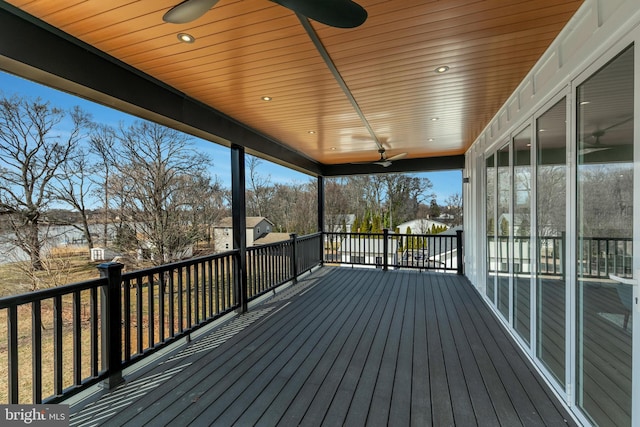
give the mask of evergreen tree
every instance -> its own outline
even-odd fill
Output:
[[[360,220],[357,215],[356,215],[353,222],[351,232],[354,233],[360,232],[360,226],[361,228],[360,221]]]

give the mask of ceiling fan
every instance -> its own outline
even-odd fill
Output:
[[[391,157],[387,158],[386,156],[386,152],[384,148],[381,148],[377,151],[380,155],[380,159],[376,161],[372,162],[372,164],[380,165],[384,167],[389,167],[392,163],[394,161],[399,160],[405,157],[406,157],[407,153],[406,152],[400,153]]]
[[[340,28],[354,28],[364,23],[367,18],[367,12],[363,7],[351,0],[269,0],[306,17],[330,26]],[[203,15],[213,7],[219,0],[185,0],[172,8],[164,14],[163,19],[165,22],[178,24],[191,22]]]
[[[580,154],[583,155],[589,154],[595,152],[608,150],[614,147],[603,145],[599,139],[604,136],[610,130],[628,122],[634,118],[632,116],[631,118],[627,118],[619,122],[605,128],[601,129],[596,129],[595,131],[591,132],[590,136],[595,139],[594,142],[588,142],[584,139],[582,143],[583,147],[580,151]]]

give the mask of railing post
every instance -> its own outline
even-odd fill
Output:
[[[102,287],[101,292],[101,315],[102,367],[107,373],[107,378],[104,383],[104,387],[108,389],[112,389],[124,381],[122,377],[122,318],[121,288],[123,264],[111,262],[98,265],[101,277],[109,279],[107,285]]]
[[[463,274],[463,237],[462,239],[463,234],[463,230],[456,230],[456,240],[457,272],[458,276]]]
[[[290,236],[292,240],[291,249],[291,269],[293,276],[293,284],[297,283],[298,272],[297,263],[297,234],[295,233],[291,233]]]
[[[318,176],[317,181],[317,202],[318,220],[317,218],[318,226],[318,230],[321,234],[320,242],[319,246],[320,252],[320,265],[323,265],[324,261],[324,241],[325,223],[324,219],[325,207],[325,181],[323,176]]]
[[[388,269],[388,243],[389,231],[386,227],[383,230],[383,255],[384,253],[383,260],[383,271],[387,271]]]

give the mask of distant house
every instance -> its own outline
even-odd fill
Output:
[[[110,261],[114,258],[123,255],[120,253],[112,249],[99,247],[95,247],[90,250],[90,258],[92,262],[103,261]]]
[[[401,234],[407,234],[408,229],[410,229],[412,234],[429,234],[431,229],[435,226],[436,227],[443,227],[448,228],[448,226],[442,222],[436,221],[429,219],[415,219],[404,223],[397,226],[398,232]]]
[[[264,217],[246,217],[246,246],[253,246],[257,240],[271,233],[274,225],[271,221]],[[215,252],[221,252],[227,251],[233,249],[233,226],[231,217],[224,217],[219,223],[214,226],[214,230]]]
[[[356,218],[355,214],[338,214],[336,215],[331,215],[327,217],[326,222],[325,231],[334,232],[352,232],[352,227],[354,223]]]
[[[502,213],[498,219],[498,235],[507,235],[512,234],[515,236],[529,236],[531,233],[530,229],[529,214],[517,214],[513,215],[509,213]]]
[[[388,244],[387,253],[384,252],[384,240],[379,236],[370,236],[363,234],[361,235],[352,235],[344,236],[340,241],[338,255],[334,260],[345,264],[364,264],[382,266],[384,262],[384,257],[387,256],[387,264],[392,265],[396,264],[396,260],[398,248],[398,241],[389,237]]]
[[[290,240],[292,235],[289,233],[272,232],[262,236],[255,240],[253,243],[254,246],[263,245],[280,242]]]

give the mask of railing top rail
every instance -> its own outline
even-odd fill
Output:
[[[275,247],[282,246],[285,244],[290,244],[292,241],[292,239],[287,239],[289,240],[284,240],[276,242],[261,244],[256,245],[247,247],[247,251],[250,252],[258,251],[265,248],[270,248]]]
[[[4,309],[13,306],[21,305],[37,301],[39,301],[55,297],[59,295],[64,295],[76,292],[107,285],[107,278],[97,278],[80,282],[44,289],[22,294],[4,297],[0,298],[0,309]]]
[[[304,240],[309,240],[320,236],[324,233],[320,232],[316,232],[316,233],[309,234],[302,236],[297,236],[297,240],[299,241]]]
[[[415,233],[411,234],[401,233],[389,233],[390,238],[391,237],[426,237],[449,238],[454,239],[457,237],[456,234],[438,233],[434,234],[428,233],[419,233],[421,234]]]
[[[456,239],[456,234],[436,233],[437,234],[423,233],[419,234],[417,233],[413,234],[399,233],[390,232],[386,235],[389,237],[434,237],[451,238]],[[359,236],[372,236],[379,237],[384,236],[384,233],[378,232],[379,233],[363,232],[324,232],[321,234],[332,235],[336,235]]]
[[[586,236],[581,238],[584,241],[611,241],[630,242],[634,241],[632,237],[592,237]],[[548,236],[550,235],[542,235],[534,237],[538,239],[560,240],[564,240],[566,237],[559,235]],[[531,235],[514,235],[513,238],[516,239],[523,239],[521,240],[531,239]],[[511,236],[506,236],[499,235],[497,238],[501,240],[507,240],[511,238]],[[486,237],[489,239],[493,239],[496,237],[490,234]]]
[[[187,259],[144,269],[127,272],[122,275],[123,280],[130,280],[138,277],[142,277],[170,271],[175,269],[197,264],[206,261],[224,258],[238,254],[240,250],[232,250],[224,252]]]

